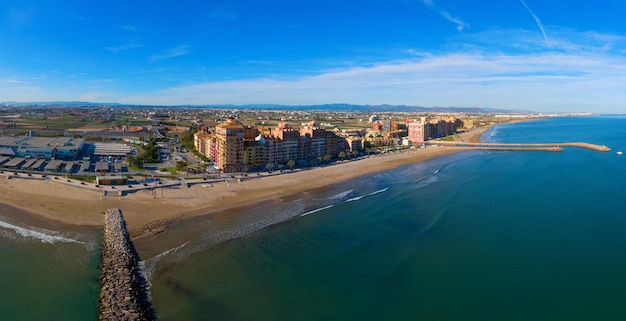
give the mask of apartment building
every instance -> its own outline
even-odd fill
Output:
[[[406,121],[408,132],[407,130],[408,135],[408,139],[412,145],[420,145],[424,143],[424,133],[425,135],[424,127],[426,122],[424,116],[419,119],[409,119]]]
[[[194,134],[194,145],[199,152],[213,160],[216,166],[226,172],[233,172],[249,170],[264,170],[267,164],[286,165],[291,161],[300,164],[321,159],[336,159],[340,153],[349,151],[350,147],[346,139],[319,127],[313,122],[308,123],[299,130],[284,123],[279,124],[276,128],[266,129],[261,129],[246,127],[232,118],[230,118],[225,122],[216,126],[214,132],[209,133],[205,128],[199,132]]]

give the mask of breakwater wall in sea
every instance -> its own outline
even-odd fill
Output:
[[[597,145],[588,143],[580,142],[547,143],[475,143],[452,141],[427,141],[426,144],[431,145],[454,146],[459,147],[480,149],[478,148],[489,148],[493,150],[522,150],[531,151],[535,150],[554,151],[559,149],[562,150],[562,147],[578,147],[603,152],[607,152],[611,150],[609,147],[602,145]]]
[[[120,209],[108,209],[105,213],[104,233],[101,258],[101,289],[99,299],[99,320],[156,320],[147,293],[146,282],[140,273],[138,265],[139,257],[130,238]]]

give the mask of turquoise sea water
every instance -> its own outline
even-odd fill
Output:
[[[268,204],[252,211],[297,211],[298,217],[216,246],[210,235],[191,241],[178,234],[179,244],[176,248],[146,261],[151,273],[153,303],[160,320],[610,320],[620,320],[626,316],[626,205],[626,158],[615,153],[626,148],[626,117],[553,118],[498,126],[486,133],[483,140],[498,142],[550,142],[581,141],[610,146],[614,151],[604,153],[571,147],[560,153],[477,151],[459,153],[357,179],[315,194]],[[21,315],[13,306],[32,307],[27,320],[52,313],[66,313],[64,319],[90,319],[96,313],[97,263],[93,263],[94,250],[69,242],[43,243],[27,237],[10,237],[0,233],[0,320]],[[69,265],[77,274],[67,280],[50,281]],[[195,222],[195,227],[211,229],[213,222]],[[38,299],[32,303],[24,293],[37,293]],[[139,244],[140,252],[150,244]],[[15,263],[22,268],[10,270]],[[58,253],[72,253],[66,258]],[[51,308],[66,305],[69,309]]]

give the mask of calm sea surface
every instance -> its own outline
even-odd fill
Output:
[[[189,240],[177,235],[178,244],[171,250],[148,259],[145,265],[151,274],[153,303],[160,320],[622,320],[626,315],[626,155],[616,155],[616,151],[626,151],[626,117],[555,118],[497,126],[483,137],[485,141],[522,143],[580,141],[608,145],[613,151],[604,153],[571,147],[560,153],[538,152],[491,152],[471,151],[447,156],[355,180],[312,195],[267,205],[254,211],[302,216],[267,228],[260,222],[250,235],[218,245],[219,239],[208,235]],[[97,240],[100,235],[56,235],[60,239],[46,240],[50,233],[34,236],[6,224],[0,227],[0,320],[85,320],[97,318],[98,250],[89,240]],[[193,224],[211,231],[213,222],[207,219]],[[147,253],[148,243],[137,247]]]

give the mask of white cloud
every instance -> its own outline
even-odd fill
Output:
[[[396,104],[430,106],[471,106],[549,111],[585,111],[609,113],[626,113],[626,94],[622,84],[626,83],[626,57],[620,54],[613,55],[605,52],[577,51],[522,54],[467,52],[443,54],[427,54],[415,58],[377,63],[371,66],[322,71],[313,76],[259,78],[242,80],[205,82],[143,91],[124,82],[113,79],[83,79],[64,87],[48,84],[59,80],[31,80],[27,83],[17,77],[8,77],[0,81],[0,95],[6,100],[28,101],[41,100],[74,100],[78,97],[93,101],[167,105],[194,104],[227,104],[270,103],[303,105],[341,102],[359,104]]]
[[[500,29],[481,33],[461,34],[456,38],[461,43],[471,43],[454,53],[435,53],[408,49],[400,54],[405,58],[352,67],[336,68],[338,64],[323,64],[335,68],[314,71],[312,67],[321,65],[299,62],[295,65],[308,71],[298,76],[270,76],[250,78],[255,71],[252,67],[247,79],[224,81],[211,80],[201,77],[181,77],[175,81],[164,81],[159,74],[167,74],[164,69],[140,69],[118,79],[90,79],[81,75],[79,82],[74,77],[69,85],[65,80],[76,73],[47,73],[38,78],[29,75],[21,77],[5,72],[8,76],[0,80],[0,96],[5,100],[29,101],[42,100],[74,100],[82,95],[97,101],[142,104],[175,105],[186,104],[229,104],[268,103],[306,105],[342,102],[358,104],[396,104],[430,106],[470,106],[523,109],[543,111],[585,111],[609,113],[626,113],[626,92],[623,88],[626,78],[626,36],[578,31],[550,27],[552,49],[547,50],[538,37],[531,37],[529,31]],[[173,48],[160,55],[159,60],[190,53],[186,44]],[[197,74],[205,74],[206,70],[196,70]],[[151,82],[161,78],[161,83]],[[193,84],[194,79],[204,79]]]
[[[550,47],[550,44],[549,46],[547,35],[544,28],[543,24],[539,18],[528,6],[524,0],[520,0],[520,1],[534,19],[542,34],[545,42],[546,46]]]
[[[131,25],[125,25],[120,28],[130,31],[135,31],[138,29],[135,26]]]
[[[144,45],[135,43],[128,43],[123,45],[117,46],[112,46],[106,47],[103,49],[114,52],[124,51],[132,49],[144,47]]]
[[[132,103],[179,104],[228,104],[271,103],[304,105],[343,102],[359,104],[400,104],[430,106],[473,106],[555,111],[599,111],[606,112],[625,111],[622,102],[626,96],[620,85],[626,82],[626,58],[597,55],[550,53],[522,55],[457,53],[429,57],[421,59],[381,63],[372,67],[363,67],[323,73],[318,75],[291,79],[270,78],[212,82],[172,88],[145,96],[124,97],[124,102]]]
[[[462,30],[471,27],[461,19],[457,17],[452,16],[451,14],[446,11],[437,8],[432,0],[422,0],[423,3],[431,10],[439,14],[445,19],[456,24],[457,26],[457,30],[460,31],[464,31]]]
[[[26,81],[18,80],[20,79],[10,78],[0,78],[0,83],[11,84],[23,84],[27,83]]]
[[[152,61],[158,61],[171,58],[187,55],[191,53],[190,46],[187,44],[181,44],[177,46],[172,48],[171,48],[166,51],[162,53],[151,56],[150,59]]]

